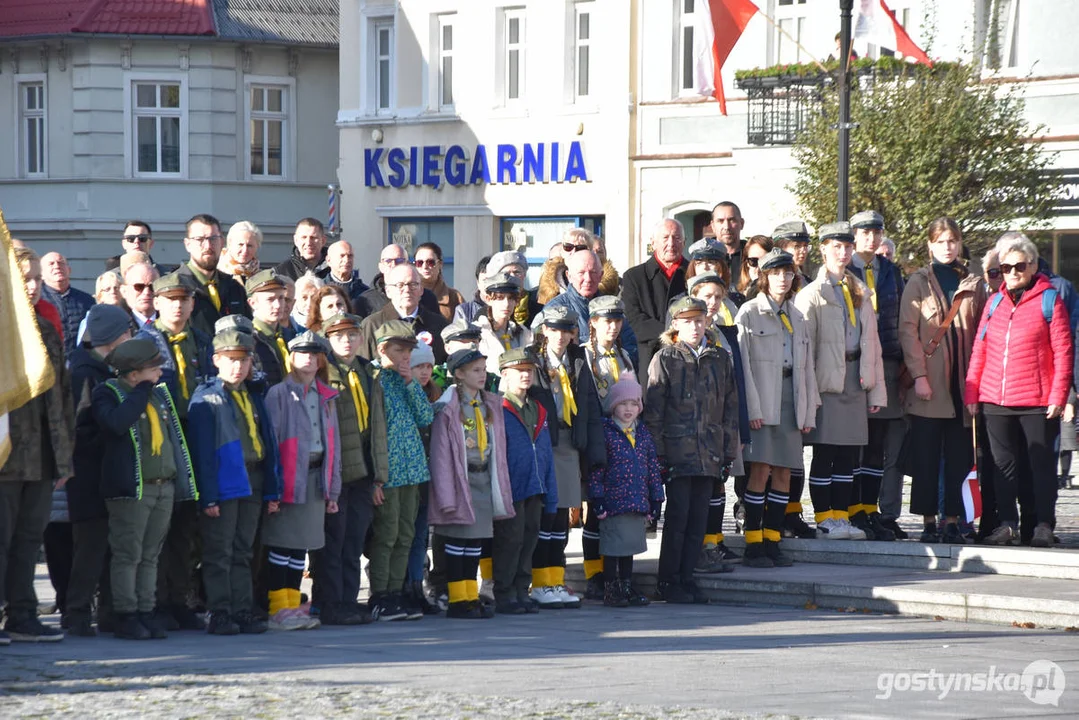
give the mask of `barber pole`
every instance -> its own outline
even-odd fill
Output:
[[[334,232],[338,229],[337,214],[337,186],[333,184],[328,184],[328,232]]]

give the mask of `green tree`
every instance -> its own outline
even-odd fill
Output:
[[[850,174],[850,213],[873,208],[886,217],[887,235],[894,240],[904,259],[911,252],[919,262],[926,260],[925,229],[929,222],[944,214],[956,219],[973,254],[984,250],[1001,231],[1019,226],[1033,229],[1044,226],[1052,211],[1054,185],[1047,171],[1055,158],[1030,140],[1045,129],[1031,126],[1023,116],[1024,100],[1019,92],[1000,84],[981,82],[976,69],[963,65],[938,63],[934,68],[887,63],[886,70],[852,79],[851,116],[857,127],[851,131]],[[836,220],[838,92],[833,85],[823,92],[823,110],[800,135],[793,149],[799,172],[791,190],[797,195],[806,220],[818,225]]]

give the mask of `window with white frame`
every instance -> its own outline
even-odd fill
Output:
[[[18,83],[18,100],[20,147],[20,175],[24,177],[44,176],[46,172],[46,100],[44,80]]]
[[[450,14],[438,16],[438,108],[452,109],[454,105],[454,27],[455,15]]]
[[[505,74],[504,93],[506,104],[518,103],[524,96],[525,76],[526,29],[525,24],[525,12],[523,8],[504,10],[504,62]]]
[[[805,57],[799,45],[802,41],[807,12],[805,8],[806,0],[778,0],[776,12],[776,63],[783,64],[801,62]]]
[[[392,110],[394,102],[393,84],[394,68],[393,48],[394,44],[394,25],[392,19],[379,19],[374,22],[372,28],[372,56],[371,60],[372,70],[371,85],[373,89],[373,106],[376,111]]]
[[[134,155],[133,169],[136,176],[157,175],[180,175],[182,171],[181,164],[185,140],[182,133],[182,123],[186,104],[181,81],[149,81],[137,80],[132,82],[132,96],[131,109]]]
[[[290,102],[289,87],[284,85],[254,83],[249,86],[249,158],[248,173],[251,178],[282,179],[288,176],[289,128]]]
[[[574,61],[575,65],[574,93],[577,100],[590,97],[590,51],[592,38],[591,25],[592,10],[595,5],[591,2],[580,2],[575,5],[575,52]]]
[[[694,41],[696,0],[677,0],[679,9],[678,18],[678,40],[677,73],[678,91],[682,94],[692,93],[695,89],[694,74],[695,61],[694,54]]]

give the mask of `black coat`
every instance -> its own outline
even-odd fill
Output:
[[[191,286],[195,287],[194,306],[190,321],[192,327],[211,338],[215,335],[214,326],[219,318],[232,314],[240,314],[250,318],[251,313],[244,287],[231,277],[214,270],[221,306],[220,312],[216,309],[205,287],[198,279],[186,262],[177,269],[177,274],[186,277]]]
[[[321,279],[330,274],[330,269],[326,262],[327,248],[323,248],[319,262],[315,268],[310,268],[300,255],[295,246],[288,258],[274,267],[275,273],[297,280],[309,271]]]
[[[92,415],[91,400],[93,388],[114,376],[104,360],[99,360],[89,349],[79,347],[72,351],[69,359],[72,389],[76,409],[75,426],[75,440],[73,460],[74,474],[65,485],[68,498],[70,521],[77,522],[107,518],[106,506],[99,490],[103,455],[98,425]]]
[[[899,324],[900,304],[905,283],[897,266],[886,258],[878,255],[880,266],[879,277],[875,278],[877,305],[878,336],[880,340],[883,358],[900,361],[904,360],[898,332]],[[852,264],[848,267],[860,280],[865,281],[864,271]]]
[[[267,389],[281,382],[287,374],[275,338],[267,336],[256,330],[254,334],[255,342],[255,354],[259,362]],[[281,327],[281,335],[287,344],[295,336],[289,327]]]
[[[380,310],[390,303],[389,299],[385,292],[385,282],[383,274],[379,273],[373,279],[371,287],[358,296],[353,304],[354,314],[365,318]],[[420,309],[441,315],[441,310],[437,298],[431,290],[424,288],[419,303]]]
[[[570,380],[577,409],[571,429],[574,447],[581,453],[583,471],[606,465],[606,449],[603,425],[603,416],[594,378],[583,348],[572,342],[567,352],[573,368]],[[529,394],[544,406],[552,429],[551,433],[552,445],[558,445],[558,433],[556,429],[560,426],[560,414],[551,389],[552,380],[548,374],[548,364],[545,352],[538,352],[540,363],[536,375],[538,381]]]
[[[400,319],[400,315],[391,303],[386,305],[365,318],[360,327],[362,338],[362,343],[359,355],[370,361],[378,358],[375,333],[380,326],[389,321]],[[431,345],[435,358],[436,364],[445,363],[447,355],[440,331],[446,327],[447,323],[440,313],[427,310],[421,305],[418,309],[418,313],[413,327],[417,334],[425,331],[431,334]]]
[[[648,368],[652,357],[658,349],[660,336],[666,330],[665,323],[669,302],[677,296],[686,293],[685,264],[684,260],[669,282],[653,255],[644,263],[629,269],[623,277],[622,298],[626,308],[626,317],[637,338],[639,357],[638,373],[642,386],[646,383]]]

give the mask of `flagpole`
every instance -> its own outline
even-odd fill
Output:
[[[850,141],[850,79],[849,70],[850,52],[840,53],[838,141],[837,221],[846,221],[849,216],[849,163]],[[840,18],[841,22],[840,41],[840,49],[846,49],[851,46],[853,0],[840,0]]]

